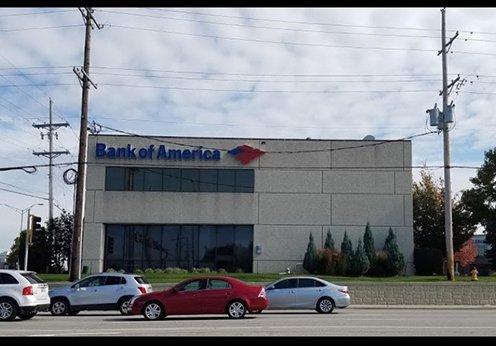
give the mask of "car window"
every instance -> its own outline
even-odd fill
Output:
[[[316,280],[312,279],[304,278],[302,278],[298,280],[298,287],[300,288],[304,288],[315,287]]]
[[[122,280],[123,278],[119,276],[108,276],[105,282],[105,285],[118,285],[122,284]]]
[[[21,275],[25,278],[32,284],[45,283],[44,281],[35,274],[33,273],[22,273]]]
[[[280,281],[274,285],[275,289],[289,289],[296,288],[297,286],[297,279],[288,279]]]
[[[205,289],[206,284],[206,280],[202,279],[203,280],[197,280],[191,281],[183,285],[179,287],[182,288],[182,291],[195,291],[203,289]]]
[[[227,281],[218,279],[209,279],[207,288],[210,289],[227,289],[231,287],[229,283]]]
[[[0,273],[0,284],[18,284],[19,282],[11,275],[7,273]]]
[[[79,284],[79,287],[95,287],[102,286],[105,284],[106,276],[97,276],[95,277],[91,277],[81,281]]]
[[[135,276],[134,278],[137,283],[140,284],[149,284],[148,280],[144,277],[139,276]]]
[[[316,280],[315,280],[315,286],[318,287],[323,287],[328,286],[324,283],[320,281]]]

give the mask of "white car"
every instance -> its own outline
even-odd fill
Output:
[[[315,310],[320,313],[332,313],[334,308],[345,308],[350,305],[350,297],[347,286],[339,286],[316,277],[304,276],[299,277],[287,277],[266,285],[266,294],[269,301],[268,310],[299,309],[310,309]]]
[[[27,271],[12,270],[0,269],[0,321],[13,321],[17,316],[21,319],[26,320],[35,316],[38,311],[43,311],[48,309],[50,305],[50,301],[48,284],[38,277],[35,272]]]
[[[86,310],[118,310],[124,315],[128,313],[129,305],[130,300],[135,296],[147,293],[152,292],[152,287],[144,277],[140,275],[115,273],[111,272],[92,275],[84,278],[68,286],[52,289],[49,293],[51,299],[50,310],[52,314],[57,316],[68,315],[76,315],[79,311]]]

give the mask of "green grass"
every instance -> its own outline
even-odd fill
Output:
[[[372,277],[354,277],[332,276],[318,276],[328,281],[339,284],[347,284],[361,282],[386,282],[397,283],[408,282],[412,283],[417,282],[421,283],[432,282],[446,282],[445,276],[403,276],[382,278]],[[189,278],[197,276],[210,275],[221,275],[219,274],[198,274],[194,273],[178,274],[159,274],[152,273],[143,275],[152,283],[176,283]],[[284,275],[274,274],[236,273],[226,274],[244,281],[253,282],[270,282],[282,277]],[[48,282],[59,282],[68,281],[68,274],[38,274],[41,278]],[[496,283],[496,276],[480,276],[478,282],[492,282]],[[470,282],[470,277],[466,276],[456,277],[456,282]]]

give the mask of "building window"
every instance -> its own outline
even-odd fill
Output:
[[[254,193],[254,170],[250,169],[202,169],[180,168],[158,168],[136,167],[106,167],[106,174],[105,185],[107,191],[156,191],[179,192],[221,192]]]
[[[202,267],[217,270],[221,268],[233,272],[240,269],[244,272],[252,272],[253,248],[253,225],[247,225],[111,225],[106,225],[104,270],[111,268],[115,270],[123,269],[130,272],[139,269],[177,267],[188,269]]]

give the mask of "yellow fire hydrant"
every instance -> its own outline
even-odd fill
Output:
[[[471,273],[471,281],[478,281],[478,276],[477,278],[478,272],[477,270],[474,266],[473,268],[470,273]]]

